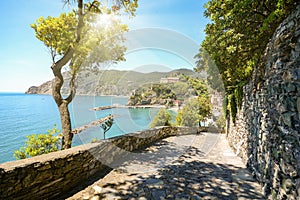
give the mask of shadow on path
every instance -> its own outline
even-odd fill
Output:
[[[264,199],[258,190],[251,185],[255,182],[250,179],[245,178],[241,172],[243,169],[230,165],[209,163],[200,161],[185,162],[184,159],[190,155],[184,155],[175,163],[157,171],[157,173],[149,175],[145,174],[128,174],[127,177],[134,177],[133,179],[125,180],[122,182],[114,182],[101,185],[102,191],[99,195],[100,199],[122,199],[139,198],[143,197],[146,199],[220,199],[236,199],[240,198],[249,199]],[[199,154],[196,148],[189,149],[189,154],[192,155],[195,153]]]
[[[254,180],[238,158],[234,155],[226,142],[225,137],[218,138],[214,135],[207,134],[205,137],[202,135],[168,138],[161,141],[141,152],[141,156],[136,157],[132,157],[125,162],[120,167],[113,170],[105,177],[69,199],[92,199],[96,200],[101,199],[152,199],[156,200],[161,199],[220,199],[224,200],[241,199],[266,199],[262,196],[260,186]],[[209,141],[212,145],[209,150],[207,146]],[[217,141],[211,141],[212,139]]]

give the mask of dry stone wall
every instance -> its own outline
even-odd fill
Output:
[[[237,118],[236,124],[231,123],[228,133],[228,138],[232,146],[248,165],[257,179],[262,184],[265,195],[273,199],[300,199],[300,6],[298,6],[294,12],[279,26],[267,47],[262,60],[254,72],[252,80],[244,89],[244,95],[242,108]]]
[[[24,200],[43,199],[61,199],[74,188],[82,184],[92,177],[107,173],[110,169],[118,166],[132,151],[144,148],[157,140],[171,136],[197,133],[197,128],[177,127],[162,127],[130,134],[94,143],[79,146],[65,150],[51,153],[27,159],[0,164],[0,199],[20,199]]]

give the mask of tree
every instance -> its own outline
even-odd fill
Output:
[[[20,148],[19,150],[15,150],[14,153],[14,157],[17,159],[23,159],[31,157],[48,153],[58,151],[60,147],[60,140],[61,138],[59,134],[56,134],[60,132],[55,125],[52,130],[47,130],[47,133],[43,134],[34,134],[26,136],[27,140],[25,141],[25,145]]]
[[[216,121],[216,124],[218,128],[219,129],[223,132],[225,129],[226,124],[226,120],[224,115],[222,112],[221,115],[219,115]]]
[[[201,95],[188,101],[185,105],[182,110],[180,110],[176,119],[178,125],[183,126],[190,126],[190,127],[198,125],[201,126],[201,122],[211,115],[211,108],[210,99],[207,97],[209,96]]]
[[[157,114],[152,121],[149,127],[152,128],[159,126],[171,126],[171,113],[165,108],[161,108],[158,112]]]
[[[120,20],[112,20],[110,26],[107,26],[107,21],[103,22],[109,18],[104,16],[111,16],[120,12],[122,6],[125,11],[133,15],[137,7],[137,0],[122,0],[114,1],[108,6],[104,6],[99,0],[93,0],[92,2],[80,0],[72,1],[66,0],[65,2],[70,4],[77,3],[77,8],[72,12],[67,14],[63,13],[58,17],[39,18],[36,23],[31,25],[35,32],[37,38],[42,41],[49,50],[52,58],[52,64],[51,68],[54,76],[54,80],[52,92],[53,97],[58,107],[62,125],[62,149],[66,149],[71,147],[73,135],[71,131],[71,121],[68,106],[75,96],[76,92],[76,86],[75,81],[79,73],[86,71],[92,72],[98,69],[104,63],[124,60],[124,52],[127,49],[119,44],[124,41],[122,33],[127,30],[127,26],[120,24]],[[63,70],[68,70],[70,76],[69,89],[69,94],[65,97],[61,93],[61,89],[64,83]],[[102,18],[102,23],[100,23]]]
[[[105,140],[106,138],[106,132],[108,132],[111,128],[114,122],[114,120],[112,116],[110,115],[109,114],[108,120],[102,123],[100,126],[103,130],[104,138]]]
[[[244,86],[249,80],[252,74],[254,68],[258,63],[268,42],[272,36],[275,30],[282,21],[295,7],[298,2],[295,0],[273,0],[275,1],[263,0],[259,1],[255,0],[210,0],[206,5],[205,16],[211,19],[211,23],[205,27],[206,37],[202,44],[199,52],[196,56],[198,59],[198,68],[206,69],[209,75],[209,82],[214,89],[217,89],[219,83],[212,81],[213,77],[217,77],[216,71],[220,73],[220,77],[224,85],[227,96],[236,93],[236,88]],[[259,79],[264,73],[264,69],[262,65],[255,72]],[[235,97],[237,103],[230,101],[238,105],[241,101],[241,95]],[[212,66],[216,66],[219,70],[211,70]],[[232,107],[235,105],[229,105]]]

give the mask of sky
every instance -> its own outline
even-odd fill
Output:
[[[135,17],[130,19],[125,15],[124,22],[128,24],[129,31],[126,35],[126,41],[127,51],[125,55],[126,61],[110,67],[121,70],[133,70],[145,72],[156,71],[168,71],[179,68],[193,68],[195,60],[193,58],[200,46],[201,42],[205,36],[204,32],[205,26],[209,21],[203,15],[204,10],[203,5],[209,0],[163,0],[159,1],[139,0],[139,5]],[[0,24],[1,28],[0,47],[0,92],[24,92],[31,86],[37,86],[53,78],[52,72],[50,68],[51,64],[51,57],[45,46],[35,36],[30,24],[35,22],[35,20],[41,16],[58,16],[60,13],[69,11],[63,5],[62,0],[19,0],[17,1],[0,1]]]

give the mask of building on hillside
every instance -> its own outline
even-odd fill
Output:
[[[180,81],[179,78],[180,77],[169,77],[165,78],[162,78],[160,79],[160,83],[176,83]]]

